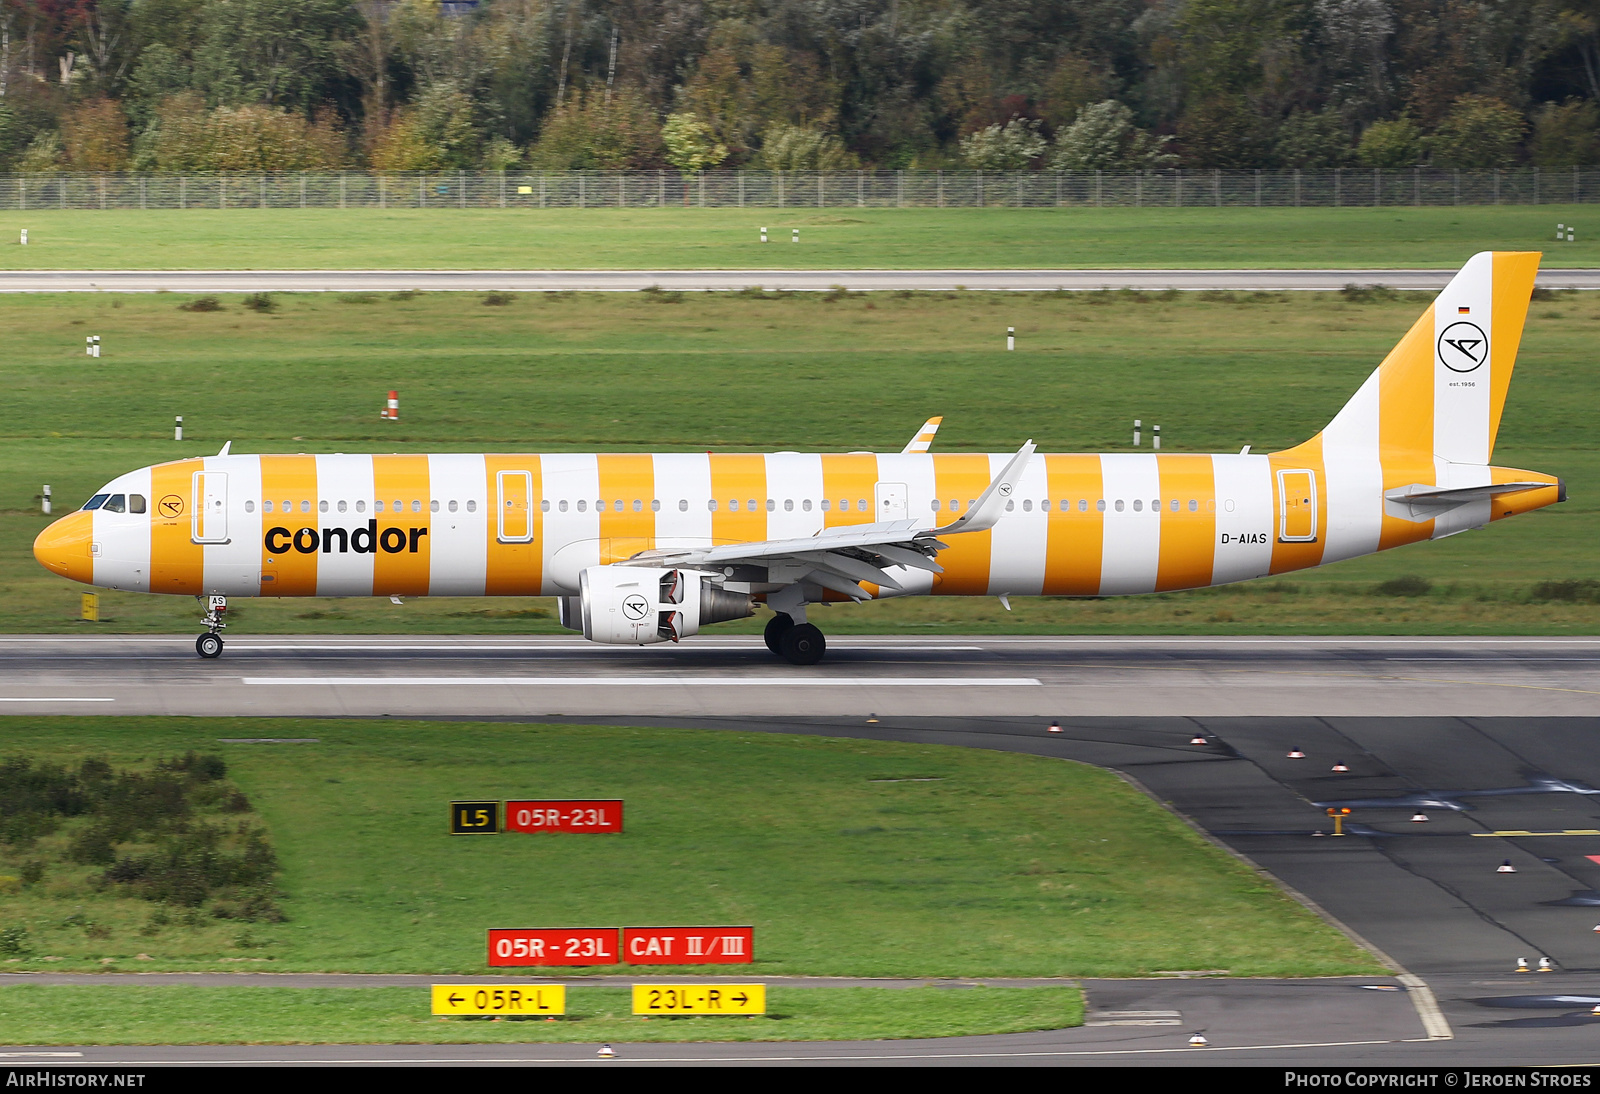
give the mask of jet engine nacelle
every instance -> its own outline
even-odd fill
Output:
[[[599,643],[640,645],[677,640],[696,633],[707,624],[749,617],[755,612],[751,595],[728,592],[712,582],[707,574],[689,569],[656,569],[616,565],[586,567],[579,575],[580,596],[561,598],[561,623],[567,627],[582,630],[585,638]]]

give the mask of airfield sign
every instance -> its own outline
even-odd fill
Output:
[[[599,800],[513,800],[506,803],[505,823],[507,831],[534,833],[620,833],[623,829],[623,799]]]
[[[560,985],[517,986],[474,984],[434,984],[432,988],[432,1015],[480,1015],[541,1017],[565,1014],[565,987]]]
[[[765,984],[711,984],[635,985],[632,990],[633,1015],[758,1015],[766,1013]]]
[[[749,963],[753,962],[753,926],[730,927],[626,927],[622,929],[623,959],[629,964],[646,964],[665,965]]]
[[[617,950],[618,932],[615,927],[607,928],[551,929],[488,929],[488,963],[491,967],[608,965],[620,963]]]
[[[500,802],[496,801],[453,801],[450,805],[450,834],[493,834],[499,831]]]

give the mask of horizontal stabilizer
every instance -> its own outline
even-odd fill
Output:
[[[1449,488],[1443,488],[1425,484],[1412,484],[1385,492],[1385,511],[1391,516],[1415,522],[1432,520],[1453,509],[1470,503],[1487,501],[1497,496],[1553,487],[1555,483],[1535,481],[1524,481]]]

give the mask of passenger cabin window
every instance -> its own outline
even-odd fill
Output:
[[[455,514],[458,510],[458,502],[453,499],[448,502],[448,511]],[[541,502],[541,507],[543,511],[548,511],[549,504],[546,500]]]
[[[1133,504],[1133,512],[1141,512],[1143,509],[1143,503],[1142,499],[1134,499]],[[1121,505],[1119,501],[1118,508],[1120,511]]]
[[[105,511],[117,513],[122,513],[126,511],[126,496],[122,494],[117,494],[109,497],[104,503],[102,507]]]
[[[300,503],[300,511],[303,513],[310,513],[310,501],[307,499],[302,499]]]
[[[348,502],[344,500],[340,500],[337,504],[337,512],[344,513],[348,511]]]
[[[587,511],[587,503],[585,499],[579,499],[576,503],[577,512],[583,513]]]
[[[568,511],[569,504],[566,499],[560,500],[558,505],[559,511],[564,513]]]
[[[659,499],[652,499],[651,504],[651,508],[652,512],[659,512],[661,509],[661,503]]]
[[[825,512],[829,511],[831,507],[831,503],[830,499],[825,498],[820,500],[820,509]]]
[[[413,499],[411,503],[411,512],[416,513],[421,512],[421,502],[417,499]]]
[[[689,503],[687,499],[680,499],[678,506],[680,512],[687,512],[689,507]]]
[[[718,510],[718,503],[716,499],[710,499],[708,502],[708,511],[715,512]]]
[[[809,499],[802,499],[802,507],[803,511],[808,512],[812,511],[812,501]]]
[[[253,513],[255,510],[255,503],[251,500],[247,500],[244,505],[245,511],[247,513]]]
[[[541,512],[549,512],[551,509],[551,503],[549,499],[543,499],[541,502]],[[451,502],[451,510],[455,511],[455,503]]]
[[[110,495],[106,494],[99,494],[92,496],[84,505],[82,509],[86,511],[99,509],[106,501]]]
[[[327,513],[329,510],[329,503],[325,500],[321,500],[318,504],[319,513]]]
[[[355,503],[355,511],[358,513],[364,513],[366,509],[366,504],[364,500],[357,500]]]
[[[440,502],[436,499],[432,499],[430,502],[430,512],[437,513],[440,511]]]
[[[268,499],[263,501],[262,506],[263,512],[267,512],[269,513],[274,511],[274,504],[272,500]]]
[[[477,506],[475,499],[469,499],[466,504],[466,509],[468,513],[472,513],[476,512]]]

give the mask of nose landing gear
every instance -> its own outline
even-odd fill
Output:
[[[208,632],[196,638],[195,646],[197,654],[204,659],[219,658],[225,646],[219,632],[226,627],[223,617],[227,610],[226,596],[212,595],[208,599],[208,609],[203,620]]]

